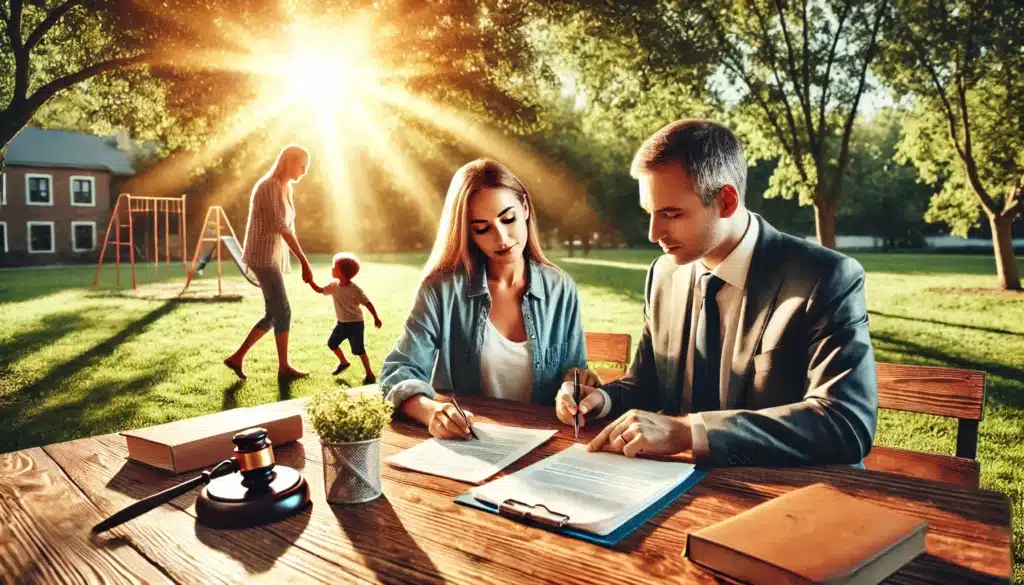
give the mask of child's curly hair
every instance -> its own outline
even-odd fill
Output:
[[[355,254],[347,252],[342,252],[334,255],[333,260],[333,264],[337,271],[348,279],[354,278],[358,273],[360,268],[360,264],[359,260]]]

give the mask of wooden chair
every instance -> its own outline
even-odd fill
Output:
[[[961,369],[877,363],[879,407],[888,409],[952,417],[958,420],[957,444],[955,456],[924,453],[875,445],[864,462],[868,469],[883,471],[977,488],[979,484],[980,465],[976,459],[978,439],[978,427],[983,415],[984,393],[984,372]]]
[[[605,366],[591,367],[598,375],[602,383],[606,383],[622,377],[626,374],[630,358],[631,338],[630,334],[604,333],[587,333],[585,335],[585,343],[589,362],[599,362],[613,365]]]

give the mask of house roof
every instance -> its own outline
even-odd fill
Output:
[[[135,175],[131,162],[135,150],[124,150],[118,148],[116,137],[107,137],[84,133],[55,130],[49,130],[27,126],[8,145],[5,164],[12,165],[62,168],[108,170],[116,175]]]

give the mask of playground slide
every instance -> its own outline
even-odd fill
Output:
[[[254,286],[259,286],[258,282],[254,274],[245,264],[243,257],[243,253],[235,238],[230,235],[222,235],[220,239],[222,244],[229,254],[239,270],[250,284]],[[195,271],[188,271],[187,278],[182,293],[187,290],[195,274],[201,274],[205,267],[211,260],[215,252],[215,247],[211,247],[211,249],[200,256],[196,264]]]
[[[251,284],[258,287],[259,285],[254,273],[246,266],[243,257],[243,253],[238,243],[233,236],[223,235],[221,238],[222,243],[229,253],[240,271]]]

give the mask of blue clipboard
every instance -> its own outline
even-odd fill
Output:
[[[499,512],[498,506],[478,500],[468,492],[455,498],[455,503],[512,518],[530,525],[541,527],[562,534],[607,547],[613,547],[631,533],[650,520],[694,486],[707,475],[707,470],[695,469],[686,479],[661,498],[634,516],[621,526],[607,535],[602,536],[561,525],[556,521],[548,521],[536,516],[529,518]],[[554,516],[560,516],[567,521],[567,516],[549,511]]]

